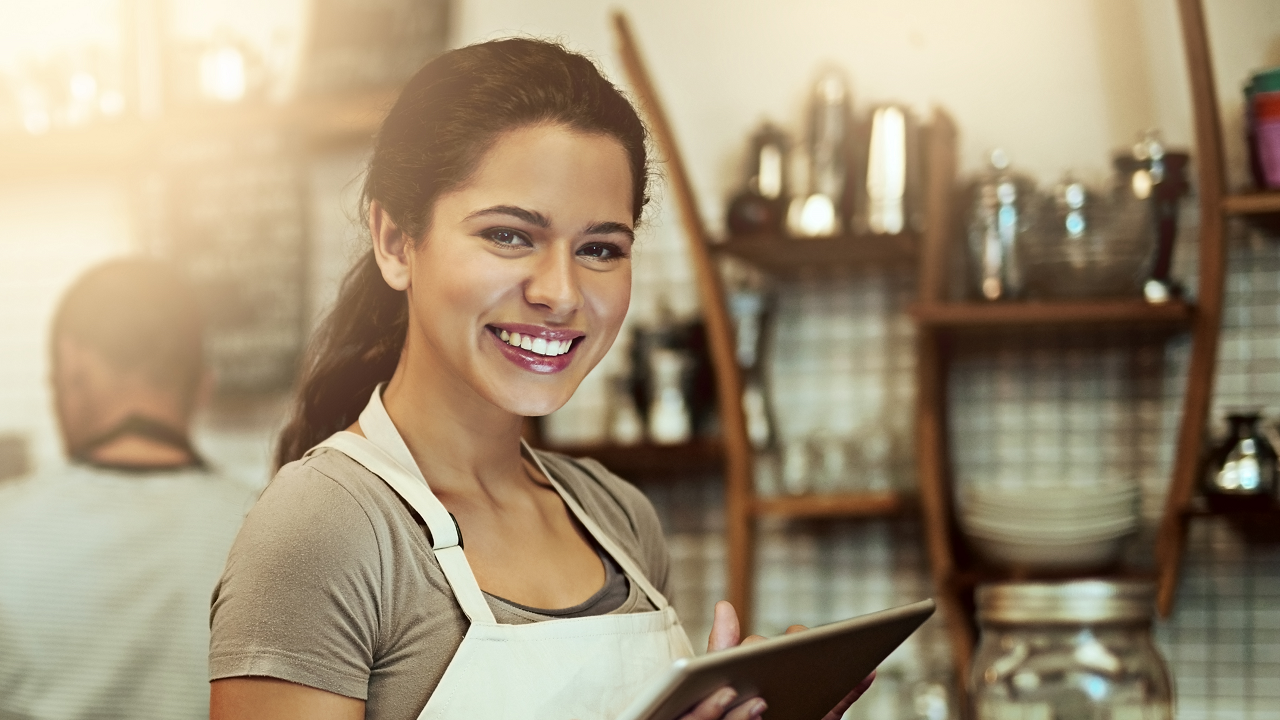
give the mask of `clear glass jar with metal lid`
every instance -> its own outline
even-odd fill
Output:
[[[1155,586],[1145,582],[1091,580],[1049,583],[1008,583],[980,587],[976,596],[982,637],[969,676],[969,690],[978,720],[1173,720],[1172,687],[1169,672],[1151,637]]]

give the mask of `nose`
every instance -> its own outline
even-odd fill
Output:
[[[525,298],[531,304],[545,308],[557,319],[567,319],[582,306],[584,300],[577,274],[581,270],[575,262],[570,244],[557,242],[540,255],[533,268],[533,275],[525,285]]]

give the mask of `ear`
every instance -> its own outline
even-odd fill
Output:
[[[394,289],[400,291],[407,290],[410,284],[411,276],[410,256],[411,247],[410,238],[400,230],[378,201],[372,200],[369,209],[369,229],[376,261],[387,284]]]

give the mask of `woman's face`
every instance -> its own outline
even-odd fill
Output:
[[[512,130],[495,141],[466,185],[437,199],[429,230],[408,252],[410,332],[418,335],[429,364],[450,382],[461,381],[490,403],[518,416],[541,416],[560,408],[612,345],[629,306],[633,233],[633,187],[628,157],[622,145],[612,137],[575,131],[559,125],[543,125]]]

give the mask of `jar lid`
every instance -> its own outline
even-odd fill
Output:
[[[1004,583],[982,586],[977,590],[977,602],[980,620],[1011,623],[1084,623],[1150,621],[1154,609],[1155,583],[1140,581],[1082,580],[1084,581]]]

